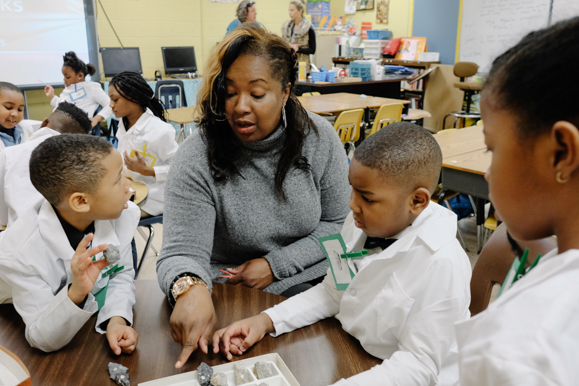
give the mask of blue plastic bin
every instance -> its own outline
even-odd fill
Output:
[[[314,82],[318,82],[325,81],[325,73],[313,71],[311,73],[313,83]]]
[[[350,62],[350,76],[354,77],[358,77],[362,78],[363,81],[370,81],[371,79],[371,65],[370,63],[366,63]]]
[[[375,40],[389,40],[391,36],[391,31],[387,30],[369,30],[368,29],[367,34],[368,39]]]
[[[335,79],[336,73],[332,71],[324,73],[326,74],[326,81],[331,83],[335,83]]]

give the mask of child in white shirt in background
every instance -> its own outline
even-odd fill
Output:
[[[5,82],[0,82],[0,152],[7,148],[27,141],[33,131],[31,125],[25,125],[22,121],[24,116],[25,102],[23,91],[19,88],[11,83]]]
[[[350,207],[352,211],[345,221],[341,233],[348,253],[367,249],[370,254],[355,262],[355,275],[345,291],[339,291],[330,270],[322,283],[265,311],[261,314],[235,323],[215,333],[213,339],[214,353],[221,349],[230,360],[233,354],[240,355],[268,333],[277,336],[333,316],[340,321],[344,330],[359,340],[366,351],[384,360],[382,364],[335,384],[358,386],[385,385],[453,385],[458,380],[457,357],[454,324],[469,318],[471,265],[456,237],[457,219],[456,214],[429,200],[439,180],[442,161],[441,150],[431,134],[412,123],[393,123],[365,140],[356,150],[349,171],[349,178],[352,188]]]
[[[62,133],[77,134],[88,134],[91,129],[91,122],[86,113],[75,105],[67,102],[62,102],[51,115],[42,122],[39,130],[30,137],[27,142],[17,147],[9,147],[0,153],[0,225],[8,226],[12,223],[31,206],[39,206],[44,201],[44,197],[35,189],[30,180],[29,161],[32,151],[45,139]],[[0,293],[0,303],[3,301]]]
[[[86,81],[86,75],[91,76],[95,74],[96,70],[95,66],[91,64],[87,64],[77,57],[75,52],[69,51],[63,57],[64,63],[62,67],[62,73],[64,77],[65,88],[60,95],[60,97],[55,96],[54,88],[49,85],[45,86],[44,92],[50,100],[50,104],[56,108],[63,101],[71,102],[86,112],[91,120],[91,127],[94,127],[102,121],[107,119],[112,113],[110,106],[110,99],[98,82]],[[100,107],[103,109],[95,116],[95,111]]]
[[[141,207],[142,211],[150,215],[158,215],[163,212],[164,198],[164,187],[171,162],[178,149],[178,145],[175,139],[175,129],[165,119],[165,110],[161,102],[154,96],[154,92],[140,74],[126,71],[117,75],[110,81],[109,94],[111,101],[111,107],[116,117],[121,119],[116,136],[119,140],[118,149],[124,157],[125,166],[124,171],[125,176],[135,181],[145,183],[149,190],[147,202]]]
[[[131,195],[130,182],[122,176],[122,157],[114,147],[104,139],[88,135],[61,134],[46,139],[35,148],[30,157],[30,178],[34,186],[45,198],[40,208],[31,207],[3,232],[4,236],[0,241],[0,278],[11,287],[14,306],[26,325],[25,334],[30,345],[46,352],[55,351],[68,344],[94,313],[97,313],[95,331],[105,334],[111,350],[117,355],[133,352],[137,343],[137,334],[131,326],[133,315],[132,308],[135,302],[133,265],[131,243],[138,224],[140,211],[136,205],[128,201]],[[116,246],[120,254],[118,262],[107,264],[101,253],[112,246]]]
[[[579,205],[577,199],[579,188],[579,105],[576,91],[579,87],[576,65],[579,61],[579,16],[529,34],[513,47],[495,59],[481,95],[481,112],[484,123],[485,142],[492,153],[492,163],[486,175],[488,181],[491,200],[514,239],[533,240],[556,235],[558,247],[538,260],[536,256],[527,256],[530,267],[515,274],[517,281],[507,275],[506,286],[513,284],[482,312],[456,327],[459,352],[460,386],[509,385],[579,385]],[[565,81],[560,81],[563,73]]]

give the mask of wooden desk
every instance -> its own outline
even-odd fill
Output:
[[[193,123],[196,117],[196,106],[189,106],[185,107],[172,109],[166,109],[166,117],[168,121],[174,122],[180,125],[180,129],[176,137],[176,142],[180,143],[186,138],[184,127],[185,124]]]
[[[70,343],[58,352],[47,354],[30,347],[24,338],[24,324],[12,305],[0,305],[0,344],[18,356],[30,371],[33,384],[45,386],[88,385],[113,385],[108,377],[107,364],[112,361],[128,367],[132,386],[147,381],[194,370],[203,361],[212,366],[225,363],[227,359],[221,354],[204,354],[200,351],[195,352],[182,369],[176,370],[174,366],[182,347],[172,339],[169,324],[170,308],[155,280],[137,280],[134,325],[139,335],[139,342],[136,351],[131,355],[114,356],[105,338],[94,331],[95,317],[91,318]],[[343,331],[338,321],[333,318],[276,338],[267,336],[241,358],[251,357],[275,352],[279,354],[302,386],[324,386],[366,370],[382,362],[363,351],[357,340]],[[283,297],[243,287],[224,284],[214,284],[213,297],[218,317],[216,329],[224,327],[237,320],[254,315],[282,301]]]
[[[492,153],[486,151],[482,126],[474,126],[472,127],[444,132],[440,132],[434,136],[441,147],[443,156],[442,179],[443,191],[439,198],[439,202],[443,202],[448,190],[470,195],[474,197],[477,220],[477,231],[478,251],[482,250],[484,215],[484,206],[489,197],[488,183],[485,179],[484,175],[491,163]]]
[[[144,183],[133,181],[132,179],[128,179],[131,181],[131,187],[135,192],[134,203],[141,207],[146,203],[148,196],[148,187]]]
[[[477,150],[486,149],[484,141],[483,126],[473,126],[468,128],[453,130],[443,130],[434,135],[434,136],[442,150],[443,158],[444,159]]]
[[[182,126],[185,124],[194,122],[195,116],[195,112],[196,106],[190,106],[186,107],[171,109],[166,109],[166,117],[168,121],[171,121],[181,125]]]
[[[410,102],[406,100],[371,96],[361,97],[360,94],[356,94],[341,92],[343,93],[338,93],[319,95],[297,97],[306,110],[319,114],[320,113],[336,113],[347,110],[360,108],[365,109],[379,108],[381,105],[391,103],[401,103],[407,106]]]
[[[296,82],[296,88],[299,96],[300,95],[305,92],[319,92],[323,94],[346,92],[360,94],[368,94],[382,97],[393,98],[400,98],[401,94],[400,87],[402,80],[406,80],[408,76],[392,76],[387,79],[378,81],[349,82],[345,83],[315,83],[310,80]]]

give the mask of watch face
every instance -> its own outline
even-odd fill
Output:
[[[189,284],[185,277],[177,281],[174,286],[174,290],[176,294],[179,294],[189,287]]]

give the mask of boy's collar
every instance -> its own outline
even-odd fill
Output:
[[[94,220],[86,229],[82,230],[77,229],[61,216],[57,208],[53,206],[52,207],[65,233],[71,247],[75,250],[78,246],[85,236],[91,233],[95,233],[95,229]]]

